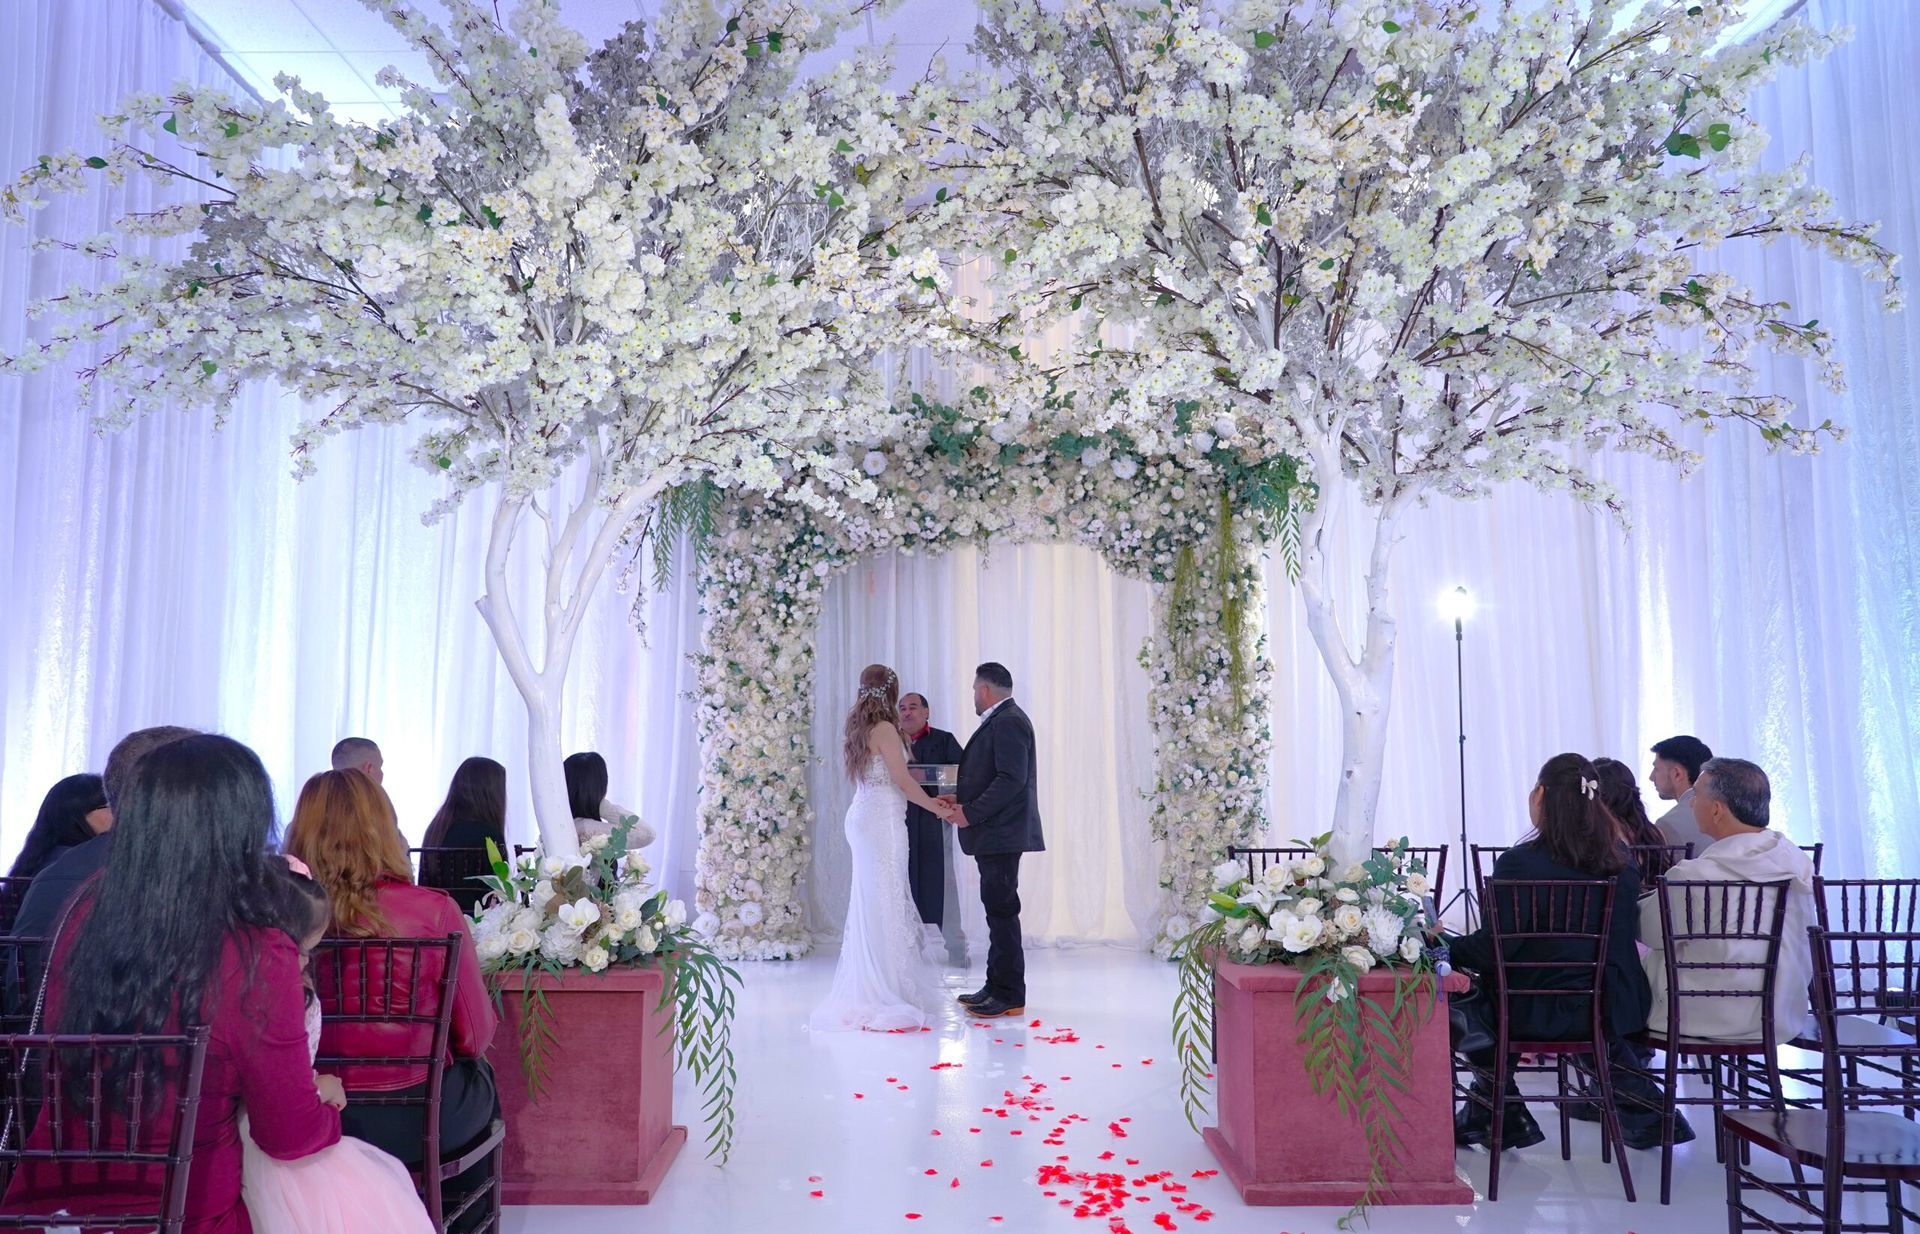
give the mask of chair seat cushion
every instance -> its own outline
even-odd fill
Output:
[[[1892,1113],[1881,1111],[1853,1111],[1845,1114],[1845,1156],[1842,1173],[1850,1177],[1920,1179],[1920,1125]],[[1758,1145],[1798,1163],[1823,1169],[1827,1150],[1827,1112],[1815,1110],[1788,1110],[1784,1114],[1761,1110],[1744,1110],[1724,1112],[1721,1124],[1732,1136]]]

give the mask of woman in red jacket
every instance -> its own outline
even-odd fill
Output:
[[[175,1032],[194,1022],[210,1027],[185,1208],[188,1234],[252,1234],[241,1194],[240,1111],[246,1109],[255,1143],[274,1159],[295,1160],[326,1148],[340,1139],[340,1114],[321,1100],[307,1050],[301,965],[297,943],[287,932],[292,891],[284,863],[269,850],[275,815],[269,778],[253,752],[227,737],[195,734],[155,750],[140,759],[116,808],[115,842],[103,870],[79,892],[58,932],[43,1021],[59,1033]],[[157,1167],[115,1165],[104,1170],[30,1159],[22,1160],[6,1191],[7,1211],[59,1211],[63,1197],[151,1206],[163,1177]],[[125,1143],[125,1075],[104,1094],[115,1134]],[[167,1121],[147,1117],[142,1148],[163,1148]],[[50,1146],[49,1121],[44,1112],[27,1148]]]
[[[499,1113],[494,1077],[484,1058],[498,1024],[463,915],[445,892],[413,885],[405,844],[387,793],[361,771],[327,771],[313,776],[301,791],[286,840],[286,851],[306,864],[331,897],[336,934],[364,938],[439,938],[461,933],[449,1043],[451,1056],[443,1077],[440,1120],[442,1151],[452,1157],[481,1136]],[[366,1106],[350,1101],[341,1121],[346,1133],[369,1142],[413,1166],[421,1163],[423,1130],[419,1107]],[[425,1054],[432,1038],[425,1025],[322,1024],[321,1055],[375,1057]],[[425,1085],[425,1068],[372,1065],[342,1067],[338,1073],[348,1093],[418,1091]],[[359,985],[354,973],[342,973],[343,996],[351,998]]]

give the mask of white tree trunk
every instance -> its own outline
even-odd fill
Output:
[[[1322,480],[1319,501],[1301,517],[1301,589],[1309,631],[1333,681],[1341,710],[1341,767],[1331,827],[1331,852],[1342,863],[1364,859],[1375,840],[1378,800],[1382,782],[1397,630],[1390,580],[1391,552],[1400,537],[1399,521],[1409,498],[1397,493],[1375,512],[1374,538],[1366,578],[1367,610],[1364,639],[1358,656],[1354,655],[1342,630],[1333,591],[1327,536],[1334,500],[1334,484]]]
[[[544,517],[549,531],[539,661],[528,646],[527,633],[512,603],[507,564],[530,502],[526,497],[503,497],[491,527],[485,573],[486,590],[475,605],[490,629],[504,664],[527,707],[529,778],[540,845],[547,855],[572,856],[579,848],[565,784],[560,726],[561,701],[578,628],[614,550],[638,514],[657,497],[665,484],[653,482],[625,495],[607,509],[595,535],[589,540],[582,537],[598,505],[601,471],[598,450],[594,452],[584,493],[560,524],[558,507]],[[562,483],[557,481],[550,495],[560,498]]]

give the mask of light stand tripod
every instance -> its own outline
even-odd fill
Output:
[[[1442,610],[1453,618],[1456,641],[1456,672],[1460,811],[1459,851],[1461,860],[1458,889],[1438,911],[1442,919],[1457,901],[1462,907],[1464,925],[1469,932],[1475,927],[1478,910],[1472,890],[1474,872],[1468,834],[1466,791],[1466,738],[1464,720],[1464,621],[1472,609],[1472,597],[1464,585],[1442,596]]]

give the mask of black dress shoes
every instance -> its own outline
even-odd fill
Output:
[[[990,994],[989,990],[983,986],[980,990],[970,993],[957,996],[957,1002],[964,1006],[971,1007],[989,1000]]]
[[[1017,1016],[1025,1014],[1025,1003],[1012,1003],[996,997],[992,997],[970,1005],[969,1009],[972,1015],[983,1018],[991,1018]]]
[[[1503,1151],[1527,1148],[1541,1143],[1546,1136],[1530,1113],[1522,1107],[1508,1105],[1506,1114],[1501,1146]],[[1462,1147],[1491,1147],[1491,1114],[1485,1108],[1470,1104],[1455,1115],[1455,1145]]]

